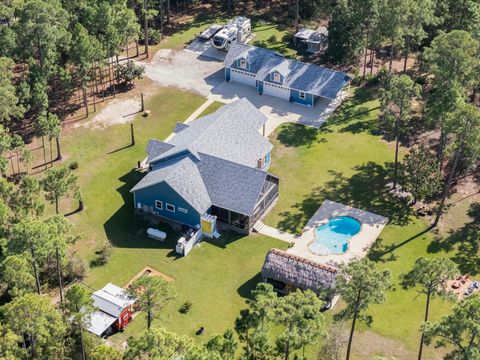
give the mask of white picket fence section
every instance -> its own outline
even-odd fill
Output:
[[[181,255],[186,256],[192,249],[195,245],[201,241],[202,237],[202,232],[200,228],[196,233],[193,234],[191,238],[187,241],[184,237],[181,237],[178,241],[176,247],[176,252]]]

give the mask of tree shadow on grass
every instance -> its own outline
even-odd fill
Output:
[[[426,250],[430,253],[446,252],[447,253],[453,252],[451,259],[453,261],[457,264],[461,272],[465,274],[475,275],[480,273],[480,240],[480,204],[476,203],[471,205],[468,214],[471,218],[473,220],[457,230],[451,231],[449,235],[444,238],[439,237],[432,241]]]
[[[398,243],[393,243],[387,246],[383,244],[383,238],[378,238],[372,246],[369,251],[368,256],[370,260],[375,261],[385,262],[390,261],[396,261],[398,257],[394,252],[396,250],[416,239],[424,235],[433,230],[433,226],[429,226],[420,232]]]
[[[357,88],[353,97],[339,107],[334,113],[330,115],[325,125],[319,131],[323,133],[331,133],[333,127],[338,127],[340,132],[350,132],[354,134],[365,132],[377,135],[378,133],[378,129],[376,117],[372,117],[371,113],[379,108],[378,106],[373,107],[365,106],[366,102],[371,101],[375,99],[375,93],[374,89],[362,88]]]
[[[288,232],[296,232],[301,224],[302,228],[318,209],[324,200],[331,200],[363,210],[372,212],[376,214],[388,217],[391,224],[402,225],[408,224],[412,211],[406,202],[392,196],[386,189],[386,185],[390,180],[389,176],[391,164],[389,163],[384,166],[373,162],[368,162],[353,168],[356,172],[353,176],[349,177],[344,176],[343,173],[330,170],[329,173],[332,177],[332,179],[320,187],[315,188],[312,192],[305,196],[303,200],[292,205],[291,207],[293,211],[288,211],[281,214],[282,218],[277,225],[279,229]]]
[[[137,171],[133,170],[119,178],[123,183],[120,187],[116,189],[121,195],[123,199],[123,204],[104,224],[104,229],[108,239],[114,247],[131,248],[144,248],[173,249],[167,256],[176,256],[174,249],[179,238],[180,234],[175,231],[168,225],[163,223],[155,224],[155,227],[162,231],[166,232],[167,236],[166,240],[162,242],[153,240],[147,237],[146,232],[147,228],[151,226],[149,222],[134,214],[134,201],[133,196],[130,192],[133,186],[145,175]]]
[[[312,127],[308,127],[298,124],[290,123],[282,126],[278,133],[276,137],[281,144],[287,147],[295,147],[304,146],[311,147],[315,143],[327,142],[327,140],[323,138],[319,138],[319,131]]]
[[[221,230],[221,236],[217,239],[213,238],[211,239],[205,238],[204,242],[207,242],[217,247],[224,249],[228,246],[227,245],[232,243],[245,237],[245,235],[231,231],[225,230],[226,231]]]
[[[260,272],[259,272],[240,286],[237,290],[237,293],[243,298],[247,299],[251,299],[251,294],[252,290],[254,290],[258,283],[262,282],[262,276]]]

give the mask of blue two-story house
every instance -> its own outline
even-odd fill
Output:
[[[166,141],[150,140],[147,150],[149,170],[145,177],[131,190],[134,196],[135,207],[138,212],[143,213],[193,228],[200,228],[202,215],[206,214],[215,215],[219,224],[243,233],[249,233],[257,221],[271,208],[278,197],[278,189],[279,179],[268,172],[271,159],[270,154],[273,146],[261,133],[267,119],[248,100],[242,99],[224,106],[214,113],[185,124],[181,123],[177,124],[174,134]]]
[[[296,103],[313,107],[318,99],[323,98],[330,100],[334,100],[343,88],[352,79],[344,73],[305,63],[285,58],[277,53],[267,49],[239,43],[234,43],[231,47],[224,60],[226,81],[234,81],[255,87],[258,94],[264,94],[278,97]]]

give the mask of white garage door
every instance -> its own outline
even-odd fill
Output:
[[[252,86],[256,86],[256,83],[255,74],[250,73],[242,71],[235,69],[231,68],[231,80],[237,82]]]
[[[272,84],[265,82],[264,81],[263,92],[264,94],[273,96],[288,100],[290,99],[290,89],[280,86],[281,85]]]

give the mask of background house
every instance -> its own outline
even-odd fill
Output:
[[[214,215],[223,226],[244,233],[250,232],[255,222],[261,218],[277,199],[279,179],[268,172],[271,160],[270,153],[273,146],[261,133],[267,118],[247,100],[243,99],[224,106],[214,113],[193,121],[187,124],[178,124],[172,137],[167,141],[150,140],[147,150],[148,154],[147,161],[150,169],[146,176],[133,188],[135,207],[138,212],[164,220],[194,228],[200,228],[202,215],[207,214]]]
[[[270,50],[249,45],[236,43],[232,45],[225,59],[225,81],[233,81],[255,87],[258,94],[264,94],[278,97],[296,103],[313,107],[319,98],[334,100],[344,87],[352,79],[344,73],[305,63],[288,59]]]
[[[328,28],[322,26],[315,30],[304,28],[300,29],[294,36],[293,43],[298,47],[304,49],[308,52],[313,53],[318,53],[324,51],[328,44]]]

